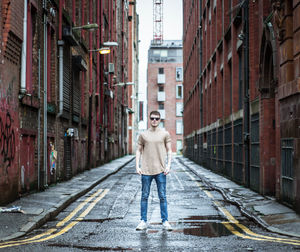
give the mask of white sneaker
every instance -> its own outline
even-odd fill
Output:
[[[170,231],[172,230],[172,228],[168,221],[164,221],[163,224],[162,223],[164,229]]]
[[[136,230],[143,230],[147,228],[147,224],[143,219],[138,225],[136,228]]]

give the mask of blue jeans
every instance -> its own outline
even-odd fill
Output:
[[[163,172],[159,174],[155,175],[141,175],[142,185],[141,208],[141,220],[147,221],[147,220],[148,198],[150,193],[151,183],[153,179],[155,179],[157,187],[159,199],[160,199],[160,209],[162,222],[167,221],[168,219],[167,203],[166,194],[166,174],[165,176]]]

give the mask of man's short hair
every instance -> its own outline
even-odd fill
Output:
[[[150,118],[151,116],[151,115],[155,115],[159,116],[159,119],[161,117],[160,112],[156,111],[151,111],[150,114]]]

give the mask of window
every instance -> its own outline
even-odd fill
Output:
[[[160,56],[160,50],[153,50],[153,55]]]
[[[159,108],[157,109],[162,110],[164,109],[164,103],[159,103]]]
[[[164,68],[160,68],[158,69],[159,73],[160,74],[164,74]]]
[[[176,143],[176,149],[177,153],[181,153],[182,149],[182,140],[177,140]]]
[[[28,93],[32,93],[33,89],[33,78],[32,80],[33,73],[32,75],[33,67],[33,54],[34,56],[33,49],[33,43],[36,31],[35,26],[36,28],[36,10],[33,5],[30,4],[28,9],[27,28],[27,46],[26,65],[26,89]]]
[[[181,102],[177,102],[176,105],[176,116],[183,116],[182,112],[183,110],[183,103]]]
[[[176,67],[176,81],[182,81],[183,79],[183,71],[182,67]]]
[[[159,92],[163,92],[164,91],[164,87],[163,86],[159,86],[159,88],[158,86]]]
[[[176,134],[183,134],[183,124],[181,120],[179,121],[180,120],[176,121]]]
[[[183,85],[176,85],[176,98],[178,99],[182,99],[183,97]]]
[[[72,82],[72,101],[73,99],[72,105],[73,117],[73,121],[78,123],[79,121],[80,114],[81,108],[81,102],[80,97],[81,99],[80,88],[80,82],[81,84],[80,75],[80,70],[75,68],[73,72],[72,71],[73,77]]]
[[[47,101],[48,103],[52,101],[52,89],[53,87],[51,86],[52,80],[51,82],[52,71],[52,67],[56,64],[52,64],[52,58],[54,54],[52,51],[53,50],[54,38],[54,31],[53,27],[49,24],[47,26]]]
[[[167,57],[168,55],[168,51],[166,50],[161,50],[161,57]]]
[[[242,55],[241,51],[238,52],[239,64],[239,99],[238,99],[239,101],[238,106],[239,104],[238,108],[241,109],[242,109],[243,103],[243,78],[242,73],[243,75],[242,66],[243,62],[242,61]]]
[[[159,125],[160,128],[164,128],[164,122],[162,120]]]
[[[139,104],[139,121],[143,121],[143,101],[140,101]]]

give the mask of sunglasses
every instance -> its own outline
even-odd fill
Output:
[[[161,119],[159,118],[150,117],[150,120],[153,121],[154,120],[159,121]]]

